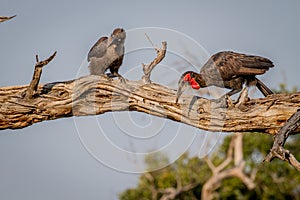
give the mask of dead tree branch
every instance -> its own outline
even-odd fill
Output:
[[[145,65],[146,64],[142,64],[144,74],[142,78],[142,81],[145,83],[151,83],[150,76],[152,71],[157,65],[158,64],[164,59],[166,52],[167,46],[167,42],[163,41],[165,42],[162,42],[162,48],[158,48],[156,47],[155,49],[157,53],[157,57],[149,64]]]
[[[162,42],[162,48],[154,48],[157,52],[157,57],[148,65],[143,65],[144,75],[141,81],[127,81],[126,84],[117,84],[120,82],[113,80],[109,80],[100,76],[86,76],[71,81],[57,82],[39,85],[39,81],[41,76],[43,66],[47,65],[55,56],[56,52],[44,61],[40,61],[36,55],[36,62],[34,74],[31,82],[29,86],[13,86],[0,88],[0,130],[7,129],[20,129],[45,120],[52,120],[74,116],[99,115],[107,112],[122,111],[137,111],[165,118],[187,124],[203,130],[222,132],[249,132],[254,131],[272,134],[276,134],[280,128],[300,106],[300,93],[286,94],[277,94],[271,95],[265,98],[248,100],[247,90],[243,90],[239,99],[236,103],[229,100],[228,98],[226,103],[227,109],[213,101],[203,98],[196,98],[193,102],[193,106],[189,106],[193,97],[183,95],[181,103],[175,103],[176,95],[176,91],[155,83],[151,83],[150,78],[151,72],[157,64],[161,62],[166,55],[167,42]],[[275,156],[287,161],[296,166],[300,166],[295,157],[282,147],[286,139],[291,133],[295,134],[300,132],[299,125],[299,110],[296,114],[297,121],[293,121],[294,115],[290,120],[292,125],[284,128],[283,133],[278,134],[275,139],[277,144],[272,149],[273,156],[267,156],[266,160],[270,160]],[[214,170],[220,171],[233,160],[230,158]],[[238,165],[235,160],[235,166],[242,166],[243,162]],[[239,174],[233,171],[234,174]]]
[[[283,147],[287,139],[300,125],[300,109],[298,109],[287,121],[284,125],[275,136],[273,146],[269,153],[264,160],[265,161],[269,162],[276,157],[291,164],[293,166],[298,170],[300,171],[300,162],[294,157],[295,156]]]
[[[38,55],[36,55],[36,63],[33,76],[29,86],[26,92],[25,98],[28,100],[33,98],[34,94],[36,93],[41,76],[42,70],[42,68],[50,62],[55,57],[57,52],[55,51],[50,57],[42,61],[39,61]]]
[[[247,89],[243,92],[240,99],[237,103],[227,102],[228,108],[220,107],[213,101],[203,98],[198,98],[189,113],[189,103],[192,97],[184,95],[180,104],[174,103],[175,99],[176,91],[155,83],[145,84],[143,83],[150,81],[150,74],[153,69],[165,56],[167,43],[162,41],[162,49],[157,49],[157,57],[148,65],[144,65],[144,82],[136,81],[129,81],[125,84],[119,85],[117,81],[113,80],[107,80],[100,76],[88,76],[69,81],[49,83],[42,85],[38,85],[40,79],[42,67],[48,64],[55,56],[56,52],[47,59],[43,61],[39,61],[37,56],[37,61],[33,78],[29,86],[15,86],[0,88],[0,129],[20,129],[42,121],[74,116],[93,115],[97,115],[115,111],[136,111],[166,118],[193,126],[200,129],[212,131],[235,132],[242,132],[257,131],[275,134],[285,122],[300,106],[300,93],[288,94],[279,94],[271,95],[266,98],[248,100],[247,95]],[[299,127],[293,133],[300,133]],[[34,96],[35,92],[39,95]]]
[[[13,18],[17,16],[15,15],[9,17],[5,16],[0,16],[0,23],[4,22]]]
[[[153,175],[152,176],[152,172],[148,172],[144,173],[145,178],[148,180],[150,185],[151,191],[152,200],[157,200],[158,192],[159,192],[158,189],[155,184],[155,179]]]
[[[199,183],[190,183],[190,184],[180,187],[174,188],[172,187],[164,189],[159,190],[159,192],[163,194],[161,198],[159,199],[162,200],[172,200],[174,199],[179,195],[183,193],[191,190],[199,185]]]
[[[156,187],[155,183],[155,179],[151,172],[148,172],[144,173],[145,178],[147,179],[150,185],[152,197],[152,200],[156,200],[158,196],[159,193],[162,194],[160,200],[170,200],[174,199],[179,195],[183,193],[191,190],[199,185],[199,183],[190,183],[186,185],[182,186],[181,179],[178,175],[177,175],[176,179],[177,185],[176,189],[175,187],[171,187],[163,189],[160,189]]]
[[[278,94],[272,95],[266,98],[257,99],[253,99],[244,103],[248,111],[243,111],[236,107],[223,108],[213,107],[215,106],[210,100],[203,98],[198,99],[197,104],[193,106],[190,116],[188,116],[188,108],[191,96],[183,96],[181,104],[175,104],[175,99],[176,91],[154,83],[145,85],[138,81],[129,81],[125,84],[121,84],[116,80],[109,81],[99,76],[86,76],[75,80],[61,82],[57,82],[39,85],[37,89],[38,95],[29,102],[24,99],[22,94],[26,92],[28,86],[13,86],[0,88],[0,129],[20,129],[42,121],[74,116],[97,115],[115,111],[137,111],[181,122],[204,130],[230,132],[243,132],[256,131],[274,134],[280,129],[291,115],[300,107],[300,93],[286,94]],[[293,133],[299,133],[300,129],[296,129]]]

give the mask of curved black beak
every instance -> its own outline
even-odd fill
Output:
[[[187,82],[182,79],[184,78],[181,78],[178,83],[178,89],[177,91],[175,103],[178,103],[178,101],[184,90],[188,84]]]

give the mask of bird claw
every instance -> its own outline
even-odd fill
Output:
[[[126,84],[126,82],[125,78],[120,75],[116,75],[111,73],[108,73],[106,74],[109,79],[112,80],[114,79],[112,78],[118,77],[120,81],[122,84]]]
[[[126,84],[126,81],[124,77],[120,76],[119,79],[122,84]]]
[[[114,79],[108,76],[105,77],[110,81],[113,81]]]

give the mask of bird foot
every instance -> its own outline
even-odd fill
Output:
[[[106,79],[110,80],[108,81],[113,81],[113,77],[112,79],[110,76],[106,76]]]
[[[110,73],[105,74],[108,76],[106,77],[108,77],[112,80],[114,79],[112,78],[118,77],[120,81],[122,84],[126,84],[126,82],[125,78],[120,75],[117,75]]]
[[[96,74],[99,76],[104,79],[111,81],[114,80],[105,74]]]
[[[110,78],[112,78],[117,77],[115,76],[111,73],[106,73],[106,76]]]
[[[122,84],[126,84],[126,79],[122,77],[119,77],[119,79]]]

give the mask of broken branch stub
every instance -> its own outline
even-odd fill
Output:
[[[142,77],[142,82],[146,84],[151,83],[150,76],[152,71],[164,58],[166,54],[167,44],[168,43],[164,41],[163,43],[162,41],[162,47],[160,48],[155,48],[157,55],[155,59],[149,64],[145,65],[146,64],[142,64],[144,75]]]
[[[57,52],[55,51],[50,57],[42,61],[39,61],[38,55],[36,55],[36,62],[33,76],[29,86],[28,87],[28,88],[25,95],[25,99],[30,100],[28,99],[32,99],[37,90],[38,86],[41,76],[42,72],[42,68],[46,65],[55,57]]]
[[[5,16],[0,16],[0,23],[3,22],[4,22],[13,18],[17,16],[15,15],[9,17]]]

